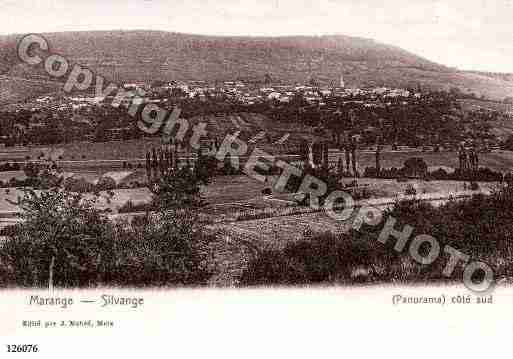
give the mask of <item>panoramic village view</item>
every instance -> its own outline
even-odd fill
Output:
[[[358,38],[342,37],[221,38],[143,31],[47,34],[42,37],[70,63],[61,73],[63,61],[47,57],[34,66],[18,56],[23,35],[2,37],[0,113],[0,287],[147,287],[218,286],[222,287],[326,285],[462,283],[466,277],[469,289],[486,290],[494,283],[508,283],[513,277],[511,241],[513,230],[513,75],[457,71],[391,47]],[[98,79],[84,86],[89,73],[102,76],[101,88],[113,82],[118,90],[98,97]],[[25,55],[34,59],[42,43],[33,43]],[[156,50],[164,48],[181,49],[170,57]],[[83,74],[72,73],[75,64]]]

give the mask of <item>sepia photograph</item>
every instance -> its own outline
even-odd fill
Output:
[[[373,300],[389,314],[402,308],[402,320],[419,314],[427,321],[449,311],[474,311],[489,319],[513,302],[513,290],[499,297],[513,282],[513,66],[512,1],[300,0],[189,0],[67,1],[1,0],[0,26],[0,294],[15,307],[0,304],[0,316],[13,319],[3,332],[31,333],[33,339],[57,326],[65,332],[119,330],[120,322],[145,321],[161,334],[167,327],[149,323],[153,318],[179,318],[184,328],[199,330],[201,312],[209,329],[216,309],[238,323],[242,311],[256,321],[273,316],[282,323],[269,331],[301,322],[297,313],[316,323],[316,303],[325,303],[322,318],[370,316]],[[39,342],[13,341],[0,349],[1,353],[44,351]],[[286,316],[277,309],[286,303],[295,303]],[[190,317],[176,313],[183,302]],[[344,314],[328,314],[338,306],[345,308]],[[107,318],[107,310],[116,311],[116,320]]]

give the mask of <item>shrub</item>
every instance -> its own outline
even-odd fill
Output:
[[[457,168],[454,173],[449,175],[449,178],[453,180],[471,181],[492,182],[502,182],[503,180],[507,181],[509,176],[505,176],[500,172],[493,171],[489,168],[485,167],[480,167],[477,172],[464,172]]]
[[[473,191],[478,191],[480,188],[479,184],[477,182],[473,181],[470,184],[470,190]]]
[[[442,168],[440,168],[430,173],[429,172],[429,176],[433,179],[438,180],[446,180],[450,178],[448,173]]]
[[[369,267],[374,263],[386,261],[390,255],[381,248],[374,246],[371,241],[356,240],[346,235],[341,238],[336,235],[327,233],[318,235],[310,239],[289,244],[282,250],[266,250],[250,262],[247,268],[243,273],[241,279],[241,285],[296,285],[338,283],[342,284],[352,282],[355,269],[363,265]],[[359,278],[360,281],[370,281],[378,277],[378,273],[372,273],[366,278]]]
[[[206,265],[208,252],[207,246],[211,238],[202,233],[202,228],[197,216],[193,212],[187,211],[172,211],[152,216],[148,215],[141,219],[132,222],[132,226],[128,228],[121,226],[117,228],[115,241],[118,249],[116,256],[118,262],[112,275],[117,278],[116,282],[124,285],[153,286],[175,285],[182,286],[201,285],[205,284],[212,274]]]
[[[166,173],[166,175],[160,177],[158,181],[150,184],[150,189],[153,193],[152,200],[152,207],[163,210],[188,207],[198,207],[205,204],[201,195],[201,186],[208,183],[210,174],[202,168],[192,170],[188,165],[183,168]]]
[[[271,195],[272,195],[272,189],[270,188],[266,188],[262,190],[262,194],[266,196]]]

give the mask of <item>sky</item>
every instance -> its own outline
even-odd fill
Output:
[[[210,35],[248,35],[253,36],[312,35],[339,34],[371,38],[377,41],[397,46],[433,61],[465,70],[475,70],[513,73],[513,0],[455,0],[449,1],[427,0],[206,0],[0,0],[0,34],[57,32],[66,31],[147,29]]]

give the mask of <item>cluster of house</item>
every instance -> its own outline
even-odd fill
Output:
[[[422,95],[418,93],[411,94],[408,90],[387,88],[384,87],[371,89],[348,88],[342,87],[322,87],[303,85],[283,85],[267,86],[256,88],[247,87],[243,82],[225,82],[222,86],[216,87],[190,87],[186,84],[179,87],[186,92],[190,97],[203,96],[207,93],[220,93],[238,100],[243,103],[250,104],[258,102],[264,102],[269,100],[284,103],[289,103],[296,96],[300,95],[309,103],[322,104],[323,97],[333,96],[336,97],[346,98],[360,95],[376,99],[379,97],[385,98],[408,97],[412,95],[418,98]]]
[[[386,98],[401,98],[405,102],[410,96],[420,97],[421,93],[412,93],[408,90],[381,87],[368,89],[347,88],[342,78],[338,87],[325,87],[309,85],[281,85],[270,84],[264,85],[239,81],[230,81],[211,83],[204,81],[174,81],[167,83],[161,82],[152,84],[141,82],[125,83],[123,87],[125,91],[124,98],[120,101],[130,104],[134,97],[144,96],[146,102],[160,103],[170,96],[178,97],[182,99],[193,98],[204,99],[208,97],[213,98],[227,99],[246,105],[269,102],[288,103],[299,97],[308,103],[321,106],[325,105],[323,98],[330,97],[349,98],[353,102],[359,102],[368,107],[383,107],[387,102]],[[34,115],[23,132],[46,127],[49,119],[65,118],[70,121],[68,127],[71,126],[77,134],[86,133],[92,125],[89,114],[96,113],[97,105],[100,101],[91,94],[57,94],[42,96],[27,104],[20,104],[20,108],[16,112],[22,109],[31,111]],[[119,134],[114,134],[113,137],[124,137]],[[359,100],[354,96],[360,96]],[[119,131],[127,130],[123,128]]]
[[[240,81],[226,81],[221,83],[217,82],[214,84],[203,81],[173,81],[168,83],[150,84],[142,82],[125,83],[123,87],[125,91],[124,101],[128,103],[136,96],[144,96],[148,102],[160,103],[170,95],[186,98],[195,98],[204,99],[208,97],[216,97],[234,100],[242,104],[250,105],[272,101],[282,103],[290,103],[296,96],[300,96],[310,104],[324,105],[323,98],[328,97],[351,98],[358,96],[365,97],[366,103],[372,105],[371,101],[396,98],[422,97],[420,93],[412,93],[407,90],[382,87],[368,89],[352,88],[346,88],[342,79],[339,87],[323,87],[307,85],[270,85],[258,86]],[[56,112],[64,112],[75,111],[91,107],[98,103],[98,99],[91,95],[53,96],[48,95],[37,98],[31,105],[31,110],[39,110],[44,109]]]

